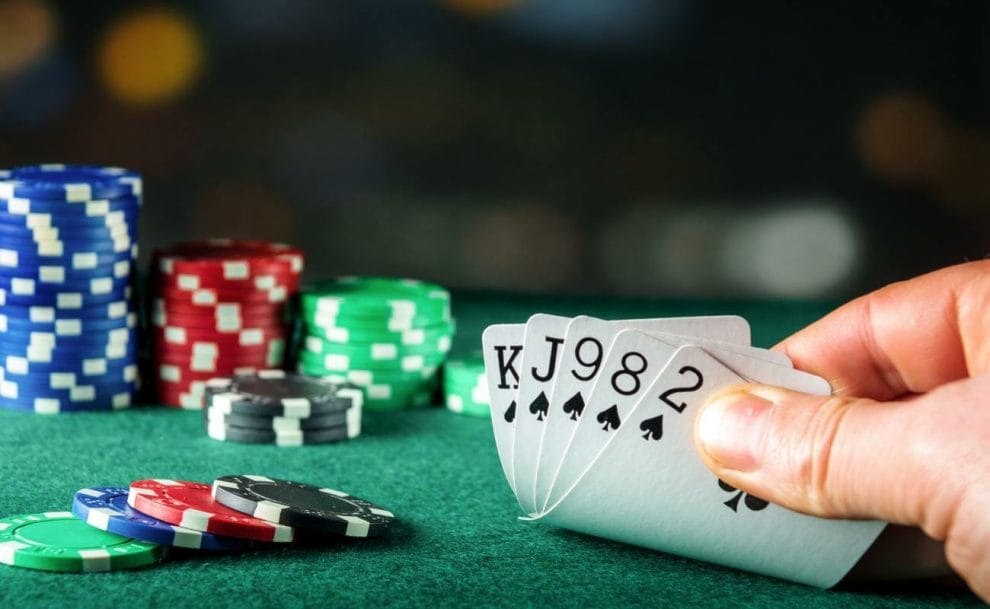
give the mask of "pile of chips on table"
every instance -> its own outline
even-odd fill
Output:
[[[210,551],[229,551],[263,547],[264,542],[283,544],[292,542],[329,541],[342,536],[356,538],[386,535],[394,517],[392,513],[365,500],[332,489],[256,475],[219,476],[212,484],[149,478],[132,482],[130,487],[91,487],[76,492],[70,511],[46,512],[0,518],[0,563],[39,570],[69,572],[101,572],[141,567],[157,563],[170,547]]]
[[[304,261],[302,250],[283,244],[254,241],[210,240],[175,245],[154,251],[150,276],[153,332],[151,358],[155,400],[167,405],[190,409],[202,409],[204,383],[211,378],[282,366],[292,329],[287,318],[287,301],[297,291]]]
[[[122,168],[89,166],[39,165],[0,171],[0,407],[44,413],[85,410],[107,410],[128,407],[138,386],[136,359],[136,315],[133,296],[133,266],[137,256],[138,215],[142,201],[142,181],[140,175]]]
[[[365,391],[364,407],[368,410],[391,410],[432,405],[438,386],[439,371],[449,351],[455,327],[451,313],[449,292],[440,286],[416,280],[368,277],[344,277],[315,283],[302,288],[300,302],[305,335],[298,359],[299,372],[337,382],[353,383]]]
[[[217,440],[283,446],[295,446],[330,443],[354,438],[361,434],[363,392],[353,385],[336,385],[323,380],[277,370],[263,370],[258,372],[238,375],[228,378],[214,378],[207,381],[205,387],[204,423],[210,437]]]
[[[456,413],[480,417],[490,417],[490,401],[488,383],[483,360],[479,353],[468,357],[458,358],[452,358],[445,363],[443,380],[444,388],[444,402],[447,409]]]

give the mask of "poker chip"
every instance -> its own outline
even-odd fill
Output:
[[[299,429],[293,430],[279,429],[263,430],[239,427],[231,425],[209,421],[206,426],[208,436],[214,440],[223,441],[232,441],[253,444],[270,444],[282,447],[294,447],[315,444],[325,444],[350,439],[357,435],[348,425],[319,429],[307,430]]]
[[[215,378],[206,383],[209,407],[224,414],[240,414],[252,416],[276,416],[306,418],[316,414],[323,414],[343,411],[353,407],[362,408],[361,394],[353,388],[327,382],[323,380],[276,370],[265,370],[252,374],[243,374],[228,378]]]
[[[250,545],[246,540],[197,531],[165,522],[142,513],[127,504],[129,489],[116,487],[94,487],[82,489],[76,492],[71,509],[74,515],[92,527],[115,534],[167,546],[204,550],[234,550],[246,548]]]
[[[372,410],[391,410],[432,405],[438,379],[437,373],[450,351],[455,324],[451,316],[449,292],[440,286],[415,280],[374,277],[345,277],[302,286],[300,297],[304,334],[297,364],[300,372],[334,382],[346,382],[358,385],[365,393],[365,407]]]
[[[46,413],[86,410],[111,410],[129,406],[137,389],[136,362],[137,317],[132,288],[142,185],[140,175],[122,168],[72,165],[40,165],[0,171],[0,374],[0,407]]]
[[[249,540],[286,543],[294,540],[294,529],[288,526],[269,522],[239,512],[219,503],[212,498],[210,485],[195,482],[160,479],[146,479],[131,482],[127,503],[133,508],[156,519],[197,531]]]
[[[140,198],[142,191],[142,181],[140,175],[122,168],[78,165],[46,164],[21,167],[9,170],[0,170],[0,199],[24,198],[46,200],[71,203],[83,203],[96,199],[112,198],[128,196]]]
[[[207,425],[214,424],[225,427],[232,427],[273,431],[305,431],[347,426],[349,413],[345,411],[313,415],[305,418],[277,416],[271,417],[246,415],[225,413],[222,409],[218,409],[208,406],[203,410]]]
[[[316,530],[352,537],[380,536],[386,533],[394,518],[392,513],[365,500],[330,488],[323,488],[304,483],[252,475],[219,476],[214,482],[212,489],[213,496],[219,503],[262,520],[300,528]]]
[[[154,564],[163,556],[163,547],[158,544],[126,537],[92,527],[68,512],[45,512],[0,518],[0,562],[9,565],[39,570],[69,572],[102,572],[135,568]]]
[[[481,354],[469,357],[448,360],[444,367],[443,381],[444,393],[444,402],[447,409],[456,413],[481,417],[490,417],[490,400],[486,372]]]
[[[286,346],[291,335],[291,318],[285,302],[297,292],[303,264],[302,251],[288,245],[257,241],[209,240],[173,245],[153,252],[151,275],[153,297],[150,317],[153,337],[151,359],[157,371],[154,380],[158,400],[167,405],[194,409],[203,407],[202,383],[209,378],[202,375],[228,376],[234,373],[281,367],[285,362]]]

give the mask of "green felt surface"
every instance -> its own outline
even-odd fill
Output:
[[[74,491],[83,486],[124,485],[137,478],[155,477],[209,481],[222,474],[257,473],[332,486],[379,503],[399,517],[388,539],[343,541],[326,547],[273,547],[232,554],[183,553],[156,567],[136,571],[83,575],[46,573],[0,566],[0,607],[90,607],[100,605],[135,607],[435,607],[667,606],[672,607],[944,607],[981,606],[968,591],[899,586],[868,589],[823,591],[554,529],[546,525],[518,522],[515,502],[501,472],[487,420],[454,415],[441,409],[366,415],[364,436],[347,444],[284,449],[214,442],[204,435],[198,414],[147,406],[117,413],[46,416],[0,411],[0,515],[68,509]],[[536,311],[621,317],[739,313],[752,320],[755,344],[768,345],[827,311],[828,305],[732,302],[714,303],[605,302],[595,299],[541,299],[458,293],[454,309],[460,323],[457,350],[477,349],[481,329],[489,323],[519,321]]]

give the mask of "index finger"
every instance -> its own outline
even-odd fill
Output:
[[[826,377],[837,394],[888,400],[905,394],[926,392],[940,385],[988,370],[990,359],[990,260],[948,267],[910,280],[893,284],[854,300],[778,344],[775,349],[785,351],[797,368]]]

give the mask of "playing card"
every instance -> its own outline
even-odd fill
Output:
[[[537,509],[534,493],[534,477],[540,442],[554,380],[561,355],[563,342],[570,318],[544,314],[537,314],[530,317],[526,325],[520,372],[521,377],[516,398],[517,407],[513,445],[513,471],[514,489],[520,506],[528,513],[534,513]]]
[[[646,333],[635,330],[622,330],[616,334],[607,351],[596,381],[588,395],[583,413],[576,421],[555,474],[549,484],[545,505],[553,506],[597,457],[600,451],[619,428],[624,417],[637,402],[650,383],[660,372],[678,347],[656,339]]]
[[[496,446],[503,471],[510,486],[515,493],[515,484],[512,469],[513,457],[514,423],[516,415],[516,404],[515,399],[520,379],[519,367],[521,359],[525,329],[525,324],[500,324],[487,327],[482,336],[483,356],[489,390],[490,408]]]
[[[619,331],[634,328],[643,330],[675,347],[687,344],[697,344],[724,356],[723,361],[745,377],[752,369],[746,363],[751,360],[779,363],[792,373],[790,360],[785,354],[709,338],[669,333],[669,331],[695,331],[717,336],[727,329],[730,335],[748,338],[748,324],[742,319],[745,329],[741,328],[738,317],[664,318],[610,321],[584,316],[573,318],[567,329],[557,376],[543,425],[543,434],[539,441],[538,459],[533,473],[535,504],[541,510],[545,508],[559,468],[603,363],[606,352]]]
[[[823,587],[833,586],[849,571],[884,528],[881,522],[825,520],[802,515],[747,495],[719,481],[706,469],[693,444],[693,422],[699,406],[719,388],[746,381],[699,346],[679,347],[658,376],[640,393],[641,399],[627,411],[626,422],[610,433],[599,455],[542,518],[557,525],[585,533]],[[646,351],[651,350],[643,340],[657,340],[639,333],[640,337],[625,337],[622,344]],[[666,354],[668,345],[656,348],[657,353]],[[766,382],[768,378],[756,377],[753,381]]]

